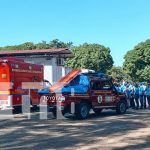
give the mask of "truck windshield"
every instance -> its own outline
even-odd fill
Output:
[[[69,84],[69,86],[73,86],[80,85],[89,86],[89,80],[87,76],[83,75],[79,75],[73,79]]]

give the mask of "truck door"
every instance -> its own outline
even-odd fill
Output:
[[[107,107],[114,106],[115,94],[114,94],[112,85],[109,81],[105,80],[96,80],[98,81],[93,81],[91,86],[92,90],[91,88],[91,93],[92,103],[93,107],[101,108],[103,107]]]
[[[105,105],[104,104],[104,99],[103,94],[101,88],[101,82],[98,80],[94,81],[91,81],[91,95],[92,103],[93,107],[97,107]]]
[[[114,106],[115,104],[116,94],[114,90],[115,90],[113,84],[112,85],[111,81],[107,80],[101,80],[101,90],[103,93],[103,99],[104,105],[109,106]]]

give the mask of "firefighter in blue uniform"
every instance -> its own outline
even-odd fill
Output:
[[[146,83],[144,81],[143,85],[144,93],[143,101],[144,99],[144,109],[146,109],[146,98],[147,100],[146,93]]]
[[[149,110],[150,108],[150,84],[149,82],[146,88],[145,92],[147,99],[149,107],[148,105]]]
[[[145,90],[142,82],[139,87],[139,91],[140,103],[141,104],[140,109],[143,109],[143,106],[145,109],[146,105],[146,101],[144,100],[144,96]]]
[[[134,85],[130,83],[129,86],[129,92],[130,104],[131,108],[135,109],[133,108],[135,108],[134,95],[134,89],[135,89]]]
[[[139,88],[138,84],[135,84],[134,95],[136,105],[136,109],[139,109]]]

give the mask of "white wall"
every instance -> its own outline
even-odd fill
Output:
[[[64,76],[72,70],[72,69],[68,67],[56,66],[44,66],[44,75],[45,79],[49,80],[52,84],[53,83],[57,82],[60,78]]]
[[[53,83],[57,82],[62,76],[62,67],[60,66],[53,66],[53,73],[52,71],[53,79]]]
[[[50,83],[53,83],[53,76],[52,75],[53,69],[51,65],[45,65],[44,68],[44,79],[48,80]]]

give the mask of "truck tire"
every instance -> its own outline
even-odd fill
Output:
[[[52,112],[52,113],[55,119],[57,116],[57,112],[55,108]],[[63,117],[65,114],[65,112],[63,110],[62,113]]]
[[[22,106],[21,105],[19,106],[13,106],[12,113],[15,114],[22,113]]]
[[[103,109],[93,109],[94,113],[95,111],[96,116],[99,116],[101,113]]]
[[[127,102],[123,100],[121,101],[117,104],[116,110],[117,114],[122,114],[126,113],[127,107]]]
[[[76,115],[78,119],[87,119],[89,115],[90,108],[88,104],[89,103],[83,102],[81,102],[78,106],[76,111]]]
[[[56,118],[56,114],[57,116],[56,111],[57,110],[53,110],[52,113],[54,118]]]

